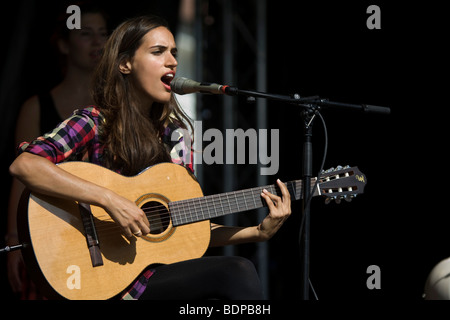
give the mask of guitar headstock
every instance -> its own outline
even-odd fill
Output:
[[[367,180],[364,174],[356,167],[345,166],[345,167],[338,166],[338,167],[322,171],[322,172],[319,178],[319,184],[318,186],[322,196],[326,197],[325,203],[330,203],[333,199],[339,204],[343,199],[349,202],[359,194],[363,193]]]

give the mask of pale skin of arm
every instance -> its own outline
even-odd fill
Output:
[[[48,195],[86,203],[101,207],[109,214],[122,229],[122,231],[128,238],[140,230],[144,235],[150,232],[148,220],[143,211],[133,202],[105,188],[71,174],[60,168],[45,158],[24,152],[10,165],[10,173],[17,178],[32,191]],[[284,184],[280,180],[276,181],[280,187],[282,194],[281,198],[264,190],[261,195],[266,201],[270,212],[258,226],[246,227],[231,227],[211,224],[211,241],[210,246],[219,246],[249,242],[255,242],[268,240],[276,233],[291,213],[289,192]]]

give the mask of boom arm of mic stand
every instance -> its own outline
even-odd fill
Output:
[[[312,102],[310,103],[323,107],[335,107],[350,110],[358,111],[362,111],[366,113],[390,114],[391,110],[387,107],[370,105],[363,104],[357,105],[359,104],[353,104],[334,102],[329,101],[326,99],[320,99]]]
[[[224,86],[223,91],[226,94],[232,96],[242,95],[248,97],[263,98],[271,100],[280,101],[300,106],[304,108],[309,108],[311,104],[323,107],[333,107],[350,110],[357,111],[361,111],[368,113],[390,114],[391,110],[387,107],[363,104],[352,104],[336,102],[329,101],[328,99],[322,99],[318,96],[313,96],[301,98],[297,94],[292,96],[265,93],[256,91],[245,90],[241,90],[235,87]]]
[[[224,93],[231,96],[235,96],[240,95],[250,97],[260,98],[264,98],[270,100],[280,101],[293,104],[297,104],[315,102],[320,98],[317,96],[308,97],[302,98],[298,97],[298,98],[285,95],[272,94],[255,91],[246,90],[242,90],[235,87],[226,86],[223,90]]]

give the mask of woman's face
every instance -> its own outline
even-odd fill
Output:
[[[135,85],[138,90],[138,96],[142,103],[148,104],[153,102],[166,103],[170,101],[171,93],[170,82],[175,77],[177,65],[176,55],[177,50],[174,38],[171,32],[166,27],[158,27],[148,32],[142,39],[142,43],[131,60],[121,65],[121,72],[130,74]]]
[[[62,51],[68,55],[68,63],[75,65],[79,68],[89,70],[93,70],[98,63],[101,57],[101,53],[107,40],[108,36],[106,22],[103,16],[98,13],[86,13],[81,16],[81,29],[77,30],[77,29],[72,30],[69,35],[68,41],[64,43]]]

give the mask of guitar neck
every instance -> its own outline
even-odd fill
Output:
[[[265,186],[230,192],[190,199],[172,202],[169,203],[169,208],[171,213],[173,226],[177,226],[210,219],[234,213],[257,209],[267,205],[261,196],[262,190],[266,189],[270,192],[282,197],[281,191],[278,185],[273,184]],[[290,194],[292,200],[300,200],[302,197],[302,180],[296,180],[285,183]],[[316,179],[313,179],[311,185],[314,186]],[[318,190],[314,190],[314,195],[318,194]]]

